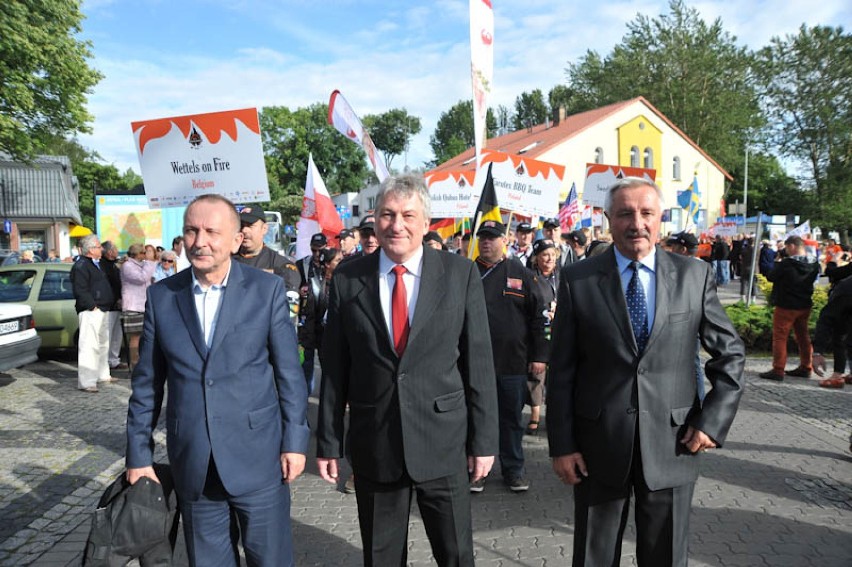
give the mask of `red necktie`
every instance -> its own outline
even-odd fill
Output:
[[[406,289],[402,277],[407,271],[403,265],[396,265],[392,270],[395,276],[395,281],[392,294],[391,309],[392,323],[394,346],[399,358],[403,355],[407,342],[409,331],[409,326]]]

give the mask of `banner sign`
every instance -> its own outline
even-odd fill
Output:
[[[486,121],[488,101],[492,90],[493,74],[493,50],[494,16],[491,0],[469,0],[471,56],[471,76],[472,80],[475,151],[478,165],[485,144],[486,132]]]
[[[484,184],[489,164],[493,164],[492,173],[497,199],[501,208],[528,216],[553,218],[558,216],[559,200],[565,168],[564,166],[491,150],[482,150],[482,164],[474,184],[474,197],[471,211],[475,208]]]
[[[149,206],[154,209],[187,205],[196,197],[203,194],[216,193],[238,203],[269,201],[270,197],[263,153],[257,109],[236,110],[141,121],[131,123]]]
[[[431,199],[431,218],[459,218],[471,215],[471,211],[475,210],[477,202],[473,200],[473,187],[475,171],[447,171],[437,173],[427,174],[425,180]]]
[[[737,226],[736,222],[730,221],[720,221],[711,226],[708,231],[711,236],[734,237],[737,233]]]
[[[626,177],[639,177],[654,181],[656,176],[656,170],[621,166],[615,165],[596,164],[586,163],[586,177],[582,199],[585,204],[603,208],[607,190],[619,179]]]

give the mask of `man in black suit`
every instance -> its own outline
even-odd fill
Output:
[[[323,346],[323,369],[317,436],[317,461],[321,477],[335,484],[338,480],[338,461],[344,451],[344,412],[349,404],[349,451],[355,478],[365,566],[406,565],[410,500],[415,493],[434,555],[439,565],[473,565],[472,532],[468,484],[489,474],[498,445],[497,400],[487,315],[481,281],[474,264],[459,256],[422,246],[423,236],[429,231],[429,195],[422,178],[415,176],[387,177],[377,195],[375,230],[381,251],[340,264],[333,276]]]
[[[637,559],[640,566],[686,565],[689,511],[701,453],[721,445],[734,418],[743,389],[744,346],[718,301],[712,266],[656,248],[661,221],[662,195],[657,185],[640,178],[624,178],[612,186],[606,195],[605,210],[610,222],[614,246],[602,254],[569,266],[562,273],[553,330],[548,395],[547,428],[554,471],[565,483],[574,485],[575,507],[574,566],[618,565],[631,491],[636,501]],[[701,406],[697,398],[694,359],[696,335],[711,358],[704,368],[712,387]]]

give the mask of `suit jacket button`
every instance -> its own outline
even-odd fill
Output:
[[[212,380],[208,380],[207,383],[208,386],[212,386],[213,385],[213,381]]]
[[[398,380],[401,381],[405,379],[406,378],[406,374],[404,373],[400,373],[398,376]]]
[[[630,407],[632,408],[628,408],[626,412],[628,414],[634,414],[638,411],[636,410],[638,409]]]
[[[643,375],[647,372],[646,371],[644,368],[639,368],[638,370],[638,374]]]

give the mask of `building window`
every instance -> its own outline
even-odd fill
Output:
[[[630,167],[640,167],[639,158],[639,149],[637,146],[633,146],[630,151]]]
[[[595,149],[595,154],[594,163],[599,164],[605,163],[604,162],[604,155],[603,150],[600,146]]]
[[[372,211],[373,210],[375,209],[375,201],[376,201],[375,197],[368,197],[368,209]]]
[[[650,147],[646,147],[643,154],[643,158],[644,168],[649,169],[654,169],[654,160],[653,151]]]
[[[673,158],[673,170],[672,175],[674,180],[678,180],[681,179],[681,159],[677,156]]]

